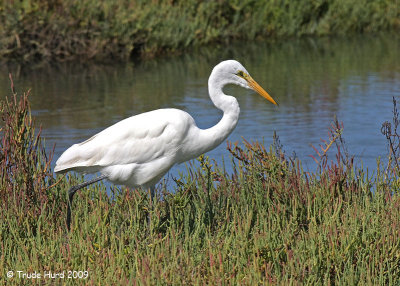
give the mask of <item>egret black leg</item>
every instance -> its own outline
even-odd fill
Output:
[[[77,185],[70,188],[68,192],[69,200],[67,208],[67,215],[66,220],[67,226],[67,230],[70,231],[71,215],[71,208],[74,194],[80,189],[89,185],[97,182],[107,178],[107,176],[103,175],[83,183]]]
[[[150,189],[150,194],[152,203],[155,195],[155,186],[151,186]]]
[[[147,219],[148,227],[150,227],[151,219],[151,212],[153,211],[154,207],[155,188],[155,186],[151,186],[149,189],[150,193],[150,208],[149,210]]]

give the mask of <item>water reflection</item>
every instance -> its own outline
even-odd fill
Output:
[[[375,158],[386,154],[386,144],[379,130],[382,122],[391,118],[391,98],[400,96],[400,37],[391,35],[343,38],[300,39],[277,42],[255,42],[213,46],[179,56],[136,63],[119,64],[114,66],[85,66],[78,64],[62,64],[33,69],[19,69],[15,67],[3,67],[0,80],[0,93],[4,96],[8,95],[9,85],[7,72],[12,71],[16,85],[20,91],[32,88],[32,111],[43,126],[48,145],[56,144],[56,159],[69,145],[83,140],[115,122],[132,115],[158,108],[173,107],[183,109],[192,115],[200,127],[206,128],[218,122],[222,113],[215,108],[208,97],[207,80],[213,66],[224,59],[233,58],[241,62],[251,74],[279,103],[280,107],[276,108],[259,96],[237,87],[227,87],[225,92],[238,97],[241,109],[241,115],[238,126],[229,139],[233,141],[241,141],[242,136],[248,140],[264,140],[266,144],[272,143],[272,132],[276,130],[287,153],[294,151],[303,160],[307,168],[314,168],[314,163],[308,155],[314,153],[309,144],[317,145],[321,138],[326,138],[326,131],[335,114],[344,122],[346,142],[350,153],[356,155],[356,161],[362,161],[370,168],[375,168]],[[208,154],[220,161],[222,157],[229,158],[224,144]],[[172,173],[176,175],[183,167],[173,168]]]

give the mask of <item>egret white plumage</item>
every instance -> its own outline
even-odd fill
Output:
[[[150,188],[153,197],[155,184],[165,175],[173,165],[187,161],[215,148],[226,139],[236,126],[239,118],[240,109],[237,101],[234,97],[224,94],[222,90],[225,85],[232,84],[238,85],[255,91],[272,103],[276,104],[273,98],[258,84],[254,80],[240,63],[234,60],[228,60],[220,63],[213,69],[208,81],[209,96],[216,107],[223,111],[223,118],[214,126],[207,129],[201,129],[197,127],[194,120],[187,112],[176,109],[160,109],[133,116],[123,120],[109,127],[81,143],[75,144],[65,151],[56,162],[55,172],[62,173],[73,171],[88,173],[102,173],[100,177],[72,188],[69,192],[71,201],[74,193],[79,189],[91,183],[105,179],[115,184],[136,187]]]

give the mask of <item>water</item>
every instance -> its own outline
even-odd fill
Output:
[[[2,68],[0,83],[0,96],[7,96],[9,89],[8,72],[12,72],[18,92],[31,88],[32,111],[38,123],[42,124],[47,146],[51,147],[55,142],[55,160],[71,145],[84,140],[121,119],[150,110],[169,107],[182,109],[190,113],[201,128],[207,128],[217,123],[223,114],[213,106],[208,96],[207,80],[213,66],[225,59],[234,58],[242,63],[258,83],[266,89],[279,104],[278,108],[256,94],[238,87],[226,87],[225,92],[237,97],[241,108],[240,121],[228,140],[241,142],[243,137],[247,140],[264,140],[266,145],[272,144],[272,133],[276,131],[287,154],[296,153],[307,169],[314,170],[316,165],[310,155],[315,153],[309,144],[317,146],[321,139],[327,139],[327,130],[336,114],[344,126],[344,136],[350,154],[354,155],[357,165],[362,164],[372,170],[376,169],[376,158],[387,156],[387,148],[384,136],[380,132],[381,124],[392,117],[392,97],[400,98],[400,37],[392,35],[346,37],[343,38],[301,39],[276,42],[257,42],[215,46],[168,58],[108,66],[72,64],[61,64],[28,69],[14,66]],[[218,161],[229,162],[229,154],[225,143],[207,154]],[[186,170],[184,166],[177,166],[172,169],[168,177],[177,176],[178,172]]]

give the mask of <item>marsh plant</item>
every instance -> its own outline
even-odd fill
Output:
[[[165,53],[175,53],[186,49],[211,43],[220,43],[225,45],[230,41],[236,39],[251,41],[258,39],[270,39],[305,36],[337,35],[359,33],[374,33],[384,31],[398,32],[400,28],[400,6],[398,1],[388,0],[371,1],[367,0],[350,1],[344,0],[296,1],[278,0],[230,0],[210,1],[188,0],[157,0],[153,1],[133,0],[113,0],[95,1],[57,0],[53,1],[41,0],[24,1],[0,0],[0,60],[7,61],[30,62],[41,60],[52,60],[65,61],[75,59],[90,61],[107,61],[124,60],[134,57],[150,57]]]
[[[29,105],[30,92],[18,96],[12,87],[12,95],[1,102],[1,134],[0,163],[2,175],[0,182],[1,197],[0,226],[0,284],[15,285],[32,283],[28,278],[6,277],[8,271],[67,273],[66,271],[87,271],[89,277],[68,279],[68,284],[77,285],[87,284],[180,285],[202,284],[219,285],[298,284],[394,285],[400,278],[400,200],[393,177],[396,164],[389,165],[390,172],[379,169],[373,174],[352,164],[352,158],[343,149],[342,124],[335,120],[325,143],[315,149],[314,157],[318,164],[315,172],[304,171],[300,160],[286,155],[276,135],[274,145],[268,148],[258,142],[227,143],[227,149],[231,154],[232,173],[227,172],[211,158],[204,156],[187,165],[187,172],[175,179],[176,187],[168,191],[164,185],[159,186],[157,198],[152,202],[145,191],[111,187],[111,197],[101,183],[80,191],[75,198],[71,232],[66,230],[65,219],[68,187],[83,180],[81,176],[55,177],[51,169],[52,152],[45,151],[40,131],[31,115]],[[67,283],[59,275],[35,282],[52,284]]]

